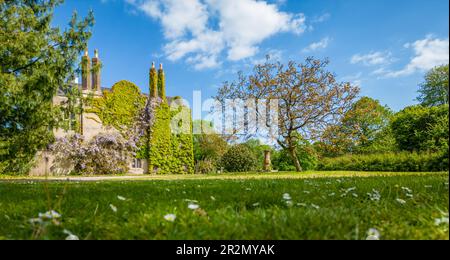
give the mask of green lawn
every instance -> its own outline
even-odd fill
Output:
[[[302,174],[249,174],[245,175],[177,176],[149,177],[144,180],[127,180],[76,182],[43,182],[38,179],[23,180],[3,179],[0,183],[0,239],[66,239],[65,229],[82,239],[366,239],[368,230],[374,228],[379,231],[381,239],[449,239],[448,212],[449,198],[448,173],[391,173],[313,173]],[[30,220],[52,208],[62,215],[55,223],[31,224]],[[171,222],[164,219],[167,214],[177,215],[175,221]],[[200,208],[196,210],[188,208],[189,203],[197,204]],[[435,224],[436,220],[447,223]]]

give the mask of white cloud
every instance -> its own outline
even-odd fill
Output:
[[[288,32],[300,35],[306,30],[305,19],[304,14],[294,14],[280,11],[278,4],[259,0],[129,0],[125,0],[130,4],[161,23],[167,43],[164,47],[165,53],[170,60],[176,61],[182,59],[194,65],[196,69],[201,69],[217,67],[221,63],[219,60],[222,54],[226,53],[227,60],[236,61],[252,57],[259,52],[259,45],[265,40],[279,33]]]
[[[269,50],[268,50],[266,55],[262,58],[251,59],[250,63],[252,64],[250,65],[255,65],[264,64],[267,60],[268,57],[269,59],[269,61],[275,62],[282,61],[283,57],[283,51],[276,49],[271,49]]]
[[[415,55],[404,69],[396,71],[387,71],[384,76],[393,78],[398,77],[410,75],[415,73],[419,71],[426,71],[431,69],[437,66],[449,63],[449,39],[437,39],[430,35],[425,38],[426,39],[419,40],[413,43],[409,43],[404,46],[407,48],[413,48]]]
[[[353,75],[349,75],[342,78],[341,80],[345,82],[349,82],[351,84],[355,86],[361,87],[363,82],[362,75],[362,74],[363,73],[359,72]]]
[[[312,19],[312,23],[321,23],[327,21],[331,18],[331,15],[329,13],[325,13],[325,14],[315,17]]]
[[[324,38],[318,42],[313,43],[311,44],[307,47],[302,50],[302,52],[306,53],[309,52],[317,51],[318,50],[327,48],[330,42],[330,38],[329,37],[325,37],[327,38]]]
[[[367,66],[382,65],[386,65],[392,62],[392,54],[389,52],[370,52],[372,53],[361,55],[363,54],[358,54],[354,55],[351,59],[351,64],[356,64],[361,63]]]

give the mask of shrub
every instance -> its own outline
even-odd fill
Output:
[[[195,167],[195,173],[200,174],[210,174],[218,172],[214,162],[210,160],[201,160],[203,161],[198,161]]]
[[[363,171],[408,172],[428,172],[449,171],[448,161],[449,163],[448,153],[419,153],[401,152],[399,153],[389,153],[365,155],[350,155],[334,158],[325,158],[320,161],[318,167],[319,170],[330,171]]]
[[[304,140],[299,143],[297,150],[297,156],[302,167],[304,171],[315,170],[317,166],[318,160],[317,153],[315,149],[310,143]],[[281,150],[273,154],[273,165],[274,169],[281,171],[296,171],[296,169],[292,159],[288,152],[285,150]]]
[[[228,150],[224,155],[221,161],[221,165],[226,171],[231,172],[245,172],[250,171],[255,169],[257,165],[257,159],[248,147],[244,145],[235,145]]]
[[[391,123],[391,126],[393,134],[399,149],[407,151],[431,151],[436,152],[446,150],[448,150],[448,146],[449,132],[448,133],[449,123],[448,119],[449,111],[449,106],[447,105],[436,107],[429,107],[415,106],[409,107],[398,113],[394,117]]]

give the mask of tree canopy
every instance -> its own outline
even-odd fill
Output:
[[[24,173],[29,169],[31,160],[39,149],[45,148],[53,138],[52,129],[58,125],[57,109],[52,104],[53,98],[59,89],[68,93],[71,87],[70,83],[74,77],[79,54],[86,48],[87,42],[91,35],[90,29],[93,24],[93,16],[91,12],[85,19],[79,20],[75,12],[67,28],[63,31],[52,26],[52,20],[54,9],[64,1],[60,0],[43,0],[39,1],[17,0],[0,1],[0,128],[0,171],[14,173]]]
[[[342,155],[348,153],[365,153],[378,152],[381,150],[389,150],[394,143],[388,128],[393,112],[387,107],[381,105],[379,101],[368,97],[363,97],[352,105],[351,109],[344,115],[338,124],[329,126],[324,132],[321,137],[321,142],[317,145],[324,155],[333,156]]]
[[[417,100],[424,106],[437,106],[442,105],[449,104],[449,64],[437,67],[428,72],[425,77],[425,82],[421,84],[419,91],[420,95]]]
[[[245,100],[254,99],[258,101],[265,100],[278,100],[278,132],[276,138],[277,143],[290,154],[295,164],[297,171],[302,171],[302,167],[296,153],[299,138],[312,139],[318,135],[327,125],[340,119],[351,106],[360,89],[347,82],[338,82],[335,75],[327,70],[329,60],[319,60],[312,58],[307,58],[302,64],[291,60],[287,65],[271,62],[268,58],[265,64],[255,66],[252,75],[248,76],[240,75],[237,82],[225,84],[220,90],[216,99],[222,102],[227,99],[241,99]],[[260,117],[262,111],[257,111]],[[266,124],[271,125],[270,120]]]

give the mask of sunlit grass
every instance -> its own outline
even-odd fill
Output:
[[[45,183],[37,179],[16,181],[6,180],[0,182],[0,239],[63,239],[76,237],[82,239],[377,239],[448,239],[448,197],[448,173],[363,173],[337,172],[329,173],[309,172],[305,173],[236,174],[197,176],[150,176],[143,180],[92,181],[88,182],[75,181],[71,182],[55,181],[48,184],[50,203],[44,188]],[[29,222],[51,209],[61,215],[56,224],[51,222],[44,226]]]

